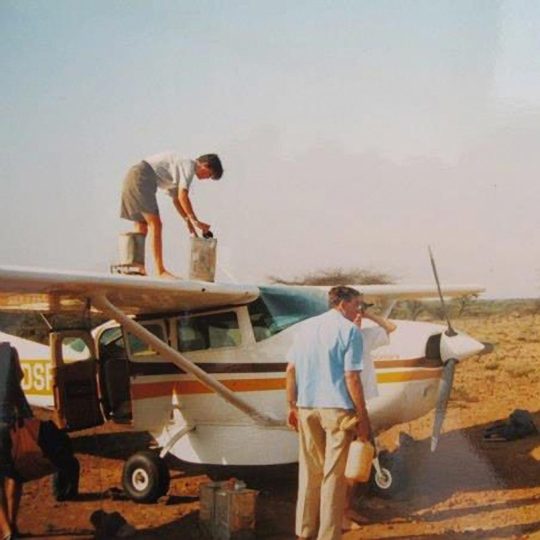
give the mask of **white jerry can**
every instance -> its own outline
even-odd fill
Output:
[[[217,243],[217,239],[211,238],[191,237],[191,249],[190,264],[189,279],[213,282],[215,277]]]

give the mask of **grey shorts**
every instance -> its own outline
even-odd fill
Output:
[[[147,162],[143,161],[129,169],[124,181],[122,191],[120,217],[132,221],[143,222],[145,221],[143,213],[159,215],[159,211],[156,197],[157,185],[157,178],[155,172]]]

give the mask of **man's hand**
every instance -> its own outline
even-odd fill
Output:
[[[192,222],[188,219],[186,219],[186,225],[188,229],[190,234],[193,236],[198,237],[197,231],[196,230]]]
[[[287,425],[292,429],[296,431],[298,431],[298,410],[296,406],[292,407],[289,407],[287,419]]]
[[[197,228],[201,230],[203,234],[209,231],[207,230],[210,230],[211,226],[211,225],[197,220],[194,220],[193,223]]]
[[[363,442],[368,442],[371,438],[371,428],[368,416],[366,415],[358,415],[357,432],[357,438]]]

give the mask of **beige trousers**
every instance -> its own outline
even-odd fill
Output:
[[[339,427],[345,418],[354,417],[354,413],[343,409],[327,408],[300,408],[299,413],[299,484],[296,514],[296,534],[301,537],[322,540],[340,540],[342,535],[341,528],[346,501],[346,481],[344,475],[349,447],[354,435],[353,431],[344,431]]]

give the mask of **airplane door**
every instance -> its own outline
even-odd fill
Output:
[[[70,330],[50,333],[50,342],[53,368],[52,373],[52,381],[57,425],[70,431],[88,428],[103,424],[104,420],[100,407],[97,378],[97,363],[93,339],[89,332],[78,330]]]

